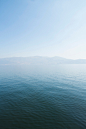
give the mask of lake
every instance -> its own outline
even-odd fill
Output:
[[[31,65],[0,65],[0,129],[86,129],[86,66],[84,63],[83,65],[79,64],[69,64],[47,65],[37,65]]]

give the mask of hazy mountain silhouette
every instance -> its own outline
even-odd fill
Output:
[[[37,65],[46,64],[44,65],[49,64],[47,65],[52,64],[56,64],[54,65],[59,64],[86,64],[86,59],[78,59],[76,60],[68,59],[56,56],[54,57],[47,57],[37,56],[33,56],[31,57],[18,57],[4,58],[0,58],[0,65],[15,65],[22,64],[20,65],[24,64],[31,65],[29,64],[35,65],[33,64]]]

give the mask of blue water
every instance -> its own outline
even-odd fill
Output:
[[[31,65],[13,65],[15,66],[8,65],[0,66],[0,129],[86,129],[86,65],[68,65],[64,64],[66,65],[52,65],[48,66],[42,65],[41,66],[35,65],[29,66]]]

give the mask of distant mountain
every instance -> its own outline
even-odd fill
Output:
[[[57,65],[55,64],[86,64],[86,59],[78,59],[76,60],[68,59],[56,56],[57,57],[45,57],[37,56],[34,56],[30,57],[18,57],[4,58],[0,58],[0,65],[20,65],[21,63],[21,65],[25,64],[29,65],[33,64],[38,65],[45,64],[46,65],[53,64]]]

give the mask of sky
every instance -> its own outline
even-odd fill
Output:
[[[86,0],[0,0],[0,58],[13,57],[19,57],[40,56],[47,56],[49,57],[58,56],[71,59],[86,59]]]

